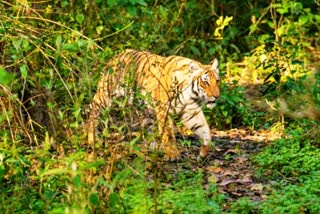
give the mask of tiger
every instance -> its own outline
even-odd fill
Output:
[[[197,61],[185,57],[173,55],[166,57],[151,53],[147,51],[140,51],[132,49],[126,49],[113,57],[107,62],[106,67],[98,80],[97,89],[90,106],[90,110],[87,128],[88,128],[88,144],[91,145],[95,142],[95,131],[101,110],[110,107],[113,98],[123,96],[129,96],[133,87],[137,86],[143,95],[151,95],[153,105],[152,106],[157,121],[160,139],[160,146],[168,159],[176,159],[180,154],[177,148],[173,120],[169,115],[177,115],[178,119],[186,128],[190,130],[202,140],[202,145],[199,153],[201,157],[205,157],[210,150],[211,140],[210,129],[202,109],[202,104],[206,104],[207,107],[211,109],[216,105],[216,101],[220,95],[220,79],[218,65],[218,60],[214,59],[210,65],[204,65]],[[133,79],[130,86],[127,79]]]

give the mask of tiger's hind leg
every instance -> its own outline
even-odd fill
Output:
[[[97,91],[93,98],[92,102],[90,106],[90,110],[89,117],[86,124],[87,132],[87,144],[90,149],[91,147],[91,149],[94,154],[95,143],[96,129],[98,125],[99,117],[103,108],[109,107],[111,103],[110,100],[110,94],[108,88],[108,86],[109,80],[107,75],[102,75],[98,83]]]
[[[99,108],[98,110],[95,106],[94,108],[91,108],[89,118],[86,124],[87,132],[87,146],[91,149],[94,154],[95,150],[95,143],[94,145],[95,139],[95,129],[98,122],[97,123],[98,119],[96,118],[98,118],[100,113],[99,112]]]
[[[95,152],[95,148],[96,134],[96,130],[98,126],[99,121],[99,117],[101,113],[102,107],[100,103],[98,102],[97,101],[99,94],[96,94],[90,107],[90,112],[89,117],[86,124],[87,132],[87,145],[90,151],[91,150],[94,154]],[[101,98],[100,96],[99,101]]]
[[[199,107],[195,108],[187,107],[183,111],[180,117],[180,119],[184,126],[191,130],[195,134],[199,136],[202,140],[203,144],[200,149],[200,155],[201,157],[205,157],[210,150],[211,142],[211,136],[210,129],[203,112],[201,108]]]
[[[180,153],[178,149],[177,149],[175,136],[174,131],[174,125],[173,120],[169,117],[167,108],[162,108],[159,106],[155,108],[156,112],[156,113],[159,130],[159,134],[161,138],[161,149],[163,149],[165,153],[165,158],[171,160],[175,160],[180,157]]]

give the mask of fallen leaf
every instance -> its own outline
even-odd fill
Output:
[[[237,179],[237,182],[243,184],[248,183],[252,183],[253,181],[251,177],[245,177],[241,179]]]
[[[236,177],[236,175],[239,175],[239,172],[232,170],[227,169],[229,170],[225,170],[223,174],[225,176],[229,176]]]
[[[241,164],[245,163],[248,159],[248,158],[240,156],[241,157],[237,157],[236,159],[239,164]]]
[[[239,197],[243,195],[242,193],[235,192],[231,192],[231,194],[232,194]]]
[[[237,183],[237,180],[233,179],[228,179],[230,180],[225,180],[220,183],[219,182],[219,186],[227,186],[229,184],[233,183]]]
[[[229,149],[223,154],[226,155],[230,153],[233,154],[239,154],[240,152],[240,150],[238,149]]]
[[[222,151],[224,149],[221,149],[217,147],[214,149],[218,152]]]
[[[217,173],[221,173],[225,170],[223,168],[216,166],[208,166],[207,169],[209,172]]]
[[[242,184],[251,183],[252,181],[252,179],[250,178],[243,178],[241,179],[231,179],[222,181],[219,185],[221,186],[225,186],[231,183],[238,183]]]
[[[261,183],[255,183],[250,185],[250,190],[255,191],[262,191],[264,187]]]

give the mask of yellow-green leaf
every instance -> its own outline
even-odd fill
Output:
[[[14,78],[14,74],[8,73],[4,68],[0,67],[0,84],[4,85],[8,85]]]

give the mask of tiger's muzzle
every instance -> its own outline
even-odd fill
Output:
[[[207,101],[205,102],[207,107],[210,109],[214,108],[216,105],[216,99],[218,98],[214,97],[209,97],[205,100]]]

